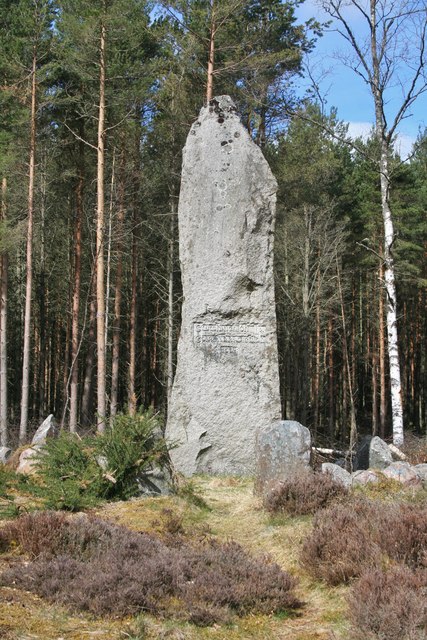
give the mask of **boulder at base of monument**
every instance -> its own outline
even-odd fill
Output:
[[[416,469],[406,462],[402,461],[392,462],[388,467],[381,471],[386,477],[399,482],[404,485],[417,487],[422,485],[422,480]]]
[[[287,420],[281,420],[258,432],[256,447],[256,467],[255,492],[261,495],[280,482],[288,479],[303,469],[305,470],[309,467],[311,451],[311,438],[309,430],[298,422]]]
[[[8,460],[12,454],[12,450],[7,447],[4,446],[0,447],[0,464],[5,464]]]
[[[370,440],[369,451],[369,468],[382,470],[389,466],[393,461],[392,453],[386,442],[384,442],[379,436],[375,436]]]
[[[330,474],[335,481],[341,483],[344,487],[348,488],[352,486],[352,475],[344,468],[336,464],[326,462],[322,464],[322,472]]]
[[[275,210],[277,183],[260,149],[253,141],[237,115],[235,106],[228,96],[218,96],[202,109],[188,136],[183,155],[182,178],[178,210],[179,244],[183,291],[182,322],[178,348],[176,373],[168,411],[166,438],[171,448],[170,453],[175,469],[187,476],[199,473],[241,475],[252,475],[255,469],[255,444],[257,431],[281,418],[274,291],[273,252]]]

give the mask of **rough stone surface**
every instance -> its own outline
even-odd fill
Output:
[[[0,448],[0,463],[2,464],[6,463],[10,456],[12,452],[12,450],[10,448],[3,446],[1,447]]]
[[[173,491],[173,481],[170,473],[166,467],[153,467],[153,469],[142,474],[137,480],[140,493],[144,496],[170,495]]]
[[[384,469],[388,466],[393,462],[392,454],[386,442],[377,436],[376,436],[371,439],[369,449],[369,467],[376,469]]]
[[[346,487],[350,487],[352,484],[352,476],[347,470],[340,466],[336,464],[326,462],[322,464],[322,473],[329,473],[335,481],[339,482]]]
[[[414,466],[414,469],[420,478],[425,488],[427,488],[427,463],[422,463]]]
[[[42,448],[43,444],[36,444],[23,450],[21,454],[20,454],[18,466],[16,470],[17,473],[30,474],[35,472],[36,460],[36,456]]]
[[[308,429],[296,421],[281,420],[274,423],[265,429],[259,431],[256,446],[256,468],[255,491],[260,495],[279,482],[291,477],[302,468],[307,469],[309,466],[311,450],[311,437]]]
[[[361,485],[365,485],[369,483],[375,483],[379,482],[379,478],[378,474],[371,470],[367,469],[355,471],[352,475],[352,483],[355,485],[359,484]]]
[[[184,151],[181,189],[178,214],[183,292],[182,324],[178,347],[177,368],[168,413],[166,437],[172,446],[171,458],[176,469],[188,476],[199,473],[246,475],[254,472],[256,433],[281,417],[280,405],[273,272],[273,238],[277,184],[261,152],[241,123],[229,96],[219,96],[203,109],[190,131]]]
[[[56,435],[56,427],[54,415],[50,414],[43,422],[37,430],[32,440],[31,445],[45,444],[47,437],[52,437]]]
[[[421,478],[416,469],[406,462],[397,461],[391,464],[386,468],[382,472],[385,476],[389,478],[397,481],[404,485],[415,486],[421,486],[422,482]]]

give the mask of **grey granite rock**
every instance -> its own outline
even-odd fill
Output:
[[[31,445],[45,444],[47,437],[52,437],[56,435],[56,427],[54,415],[50,414],[43,422],[37,430],[32,440]]]
[[[416,468],[412,467],[409,463],[400,461],[395,461],[382,471],[385,476],[389,478],[397,481],[404,485],[411,486],[421,486],[422,482],[420,476],[417,472]]]
[[[162,467],[154,467],[139,475],[137,479],[138,487],[141,495],[146,496],[152,496],[169,495],[174,492],[172,477],[168,469],[164,466]]]
[[[12,452],[12,450],[10,448],[3,446],[1,447],[0,448],[0,462],[1,464],[5,464],[9,458]]]
[[[352,475],[352,484],[355,485],[359,484],[361,485],[365,485],[369,483],[375,483],[379,482],[379,475],[370,469],[362,470],[355,471]]]
[[[351,487],[352,483],[352,476],[347,470],[340,466],[336,464],[326,462],[322,464],[322,473],[329,473],[335,481],[339,482],[346,487]]]
[[[20,454],[18,466],[16,470],[17,473],[27,474],[31,474],[36,471],[37,457],[39,453],[43,446],[42,444],[36,444],[23,450],[21,454]]]
[[[256,466],[255,489],[256,493],[263,494],[279,482],[290,478],[302,469],[307,470],[309,466],[311,451],[311,437],[308,429],[296,421],[281,420],[274,423],[267,428],[259,431],[256,446]]]
[[[376,436],[371,439],[369,449],[369,467],[375,469],[384,469],[388,466],[393,462],[392,454],[386,442],[377,436]]]
[[[413,467],[417,474],[420,478],[425,488],[427,488],[427,463],[420,463],[422,464],[418,464]]]
[[[273,271],[273,238],[277,184],[261,151],[241,123],[229,96],[219,96],[202,109],[189,134],[184,150],[179,209],[179,241],[183,291],[182,324],[178,347],[177,368],[168,412],[166,439],[172,445],[171,458],[176,470],[187,476],[199,473],[246,475],[254,472],[256,433],[281,417],[280,404]]]

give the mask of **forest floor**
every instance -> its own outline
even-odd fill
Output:
[[[268,553],[280,566],[298,579],[297,596],[306,603],[298,614],[286,617],[280,616],[253,615],[234,619],[231,625],[215,625],[203,628],[187,623],[158,619],[147,615],[123,620],[96,618],[89,615],[70,613],[66,608],[48,603],[32,593],[9,587],[0,587],[0,638],[7,640],[28,640],[32,639],[55,640],[152,640],[156,639],[185,640],[274,640],[344,640],[348,635],[348,623],[346,619],[346,587],[331,588],[311,579],[300,566],[298,558],[301,546],[312,525],[312,517],[284,518],[273,518],[266,513],[253,493],[252,481],[232,478],[196,478],[197,495],[203,498],[209,508],[197,506],[188,498],[177,496],[135,499],[125,502],[108,503],[95,511],[97,516],[139,531],[154,532],[162,529],[165,518],[179,518],[188,536],[199,535],[204,531],[222,540],[235,540],[255,555]],[[12,560],[10,554],[6,557],[0,555],[0,573]]]

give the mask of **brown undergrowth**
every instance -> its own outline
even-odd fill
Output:
[[[134,530],[159,537],[164,541],[183,530],[185,539],[189,542],[213,536],[220,542],[235,541],[254,556],[268,552],[274,562],[294,577],[299,577],[299,584],[295,592],[298,599],[306,601],[306,605],[300,615],[295,617],[285,612],[276,614],[255,613],[231,619],[229,624],[214,624],[206,628],[175,618],[169,620],[145,614],[140,618],[127,617],[119,621],[103,616],[94,618],[89,612],[75,613],[57,603],[48,603],[37,596],[14,585],[0,588],[0,630],[12,640],[38,638],[45,640],[99,638],[113,640],[128,638],[135,640],[169,638],[179,640],[247,640],[287,640],[342,640],[346,637],[345,602],[346,587],[329,588],[313,580],[301,572],[298,562],[300,548],[311,527],[311,519],[307,517],[283,519],[280,524],[273,522],[253,495],[252,482],[226,478],[202,478],[197,480],[199,493],[208,508],[196,505],[194,501],[178,496],[110,503],[99,509],[95,515],[114,524],[122,524]],[[16,548],[0,555],[0,571],[20,561]]]

